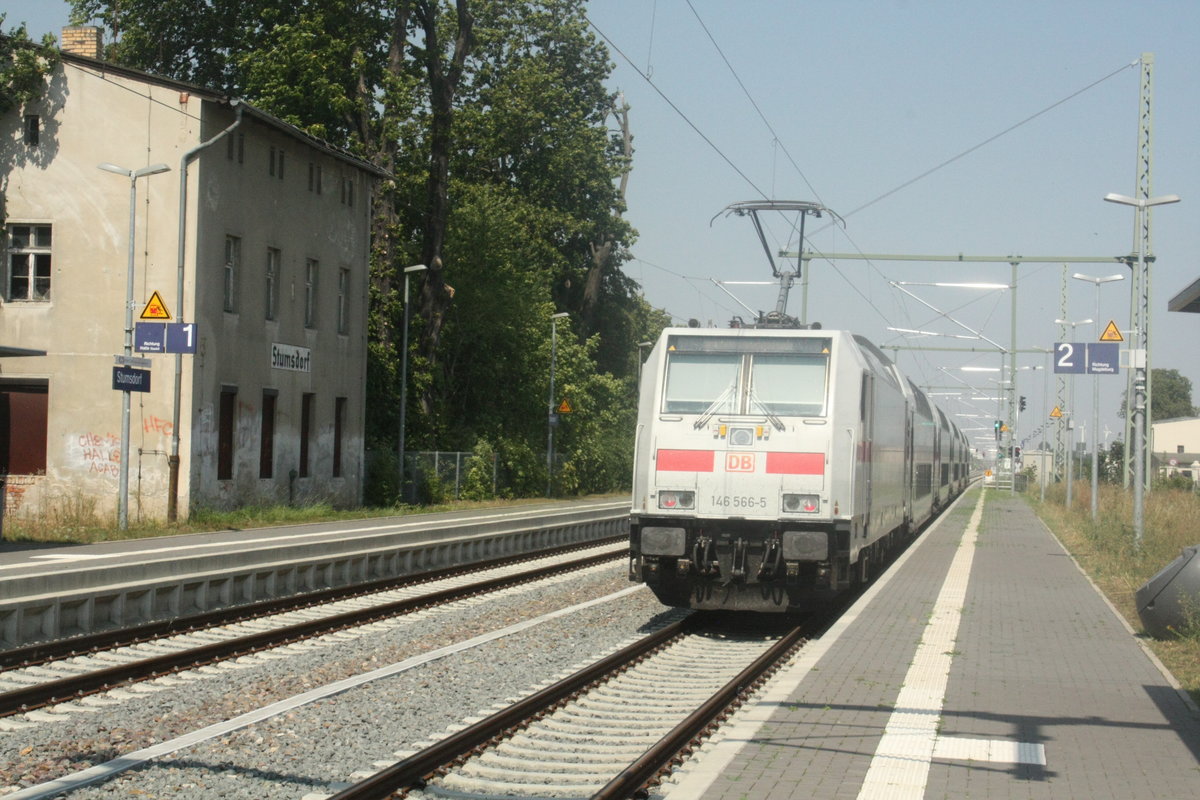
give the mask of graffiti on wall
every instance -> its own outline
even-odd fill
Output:
[[[92,432],[87,432],[79,435],[77,442],[80,456],[89,473],[118,477],[120,470],[120,437],[113,434],[100,434]]]

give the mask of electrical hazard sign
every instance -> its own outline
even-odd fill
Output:
[[[171,320],[172,317],[162,299],[157,291],[155,290],[141,313],[140,318],[144,320]]]
[[[1117,327],[1115,321],[1110,321],[1107,326],[1099,338],[1100,342],[1123,342],[1124,338]]]
[[[563,414],[568,414],[573,412],[573,408],[570,403],[568,399],[564,399],[558,407],[557,412]]]

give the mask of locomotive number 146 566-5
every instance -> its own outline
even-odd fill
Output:
[[[740,496],[736,495],[732,496],[712,495],[711,500],[713,507],[725,509],[765,510],[768,505],[767,497]]]

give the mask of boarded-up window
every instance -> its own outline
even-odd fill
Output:
[[[342,477],[342,456],[347,398],[338,396],[335,401],[333,466],[332,471],[332,477]]]
[[[261,420],[260,465],[260,478],[269,479],[273,477],[273,467],[274,453],[273,449],[275,417],[276,397],[274,390],[264,390],[262,401]]]
[[[46,469],[48,401],[47,384],[43,382],[0,383],[0,474],[44,474]]]
[[[309,463],[310,459],[310,442],[312,430],[312,416],[315,395],[306,392],[302,397],[300,440],[299,477],[309,477],[310,473]]]
[[[222,389],[220,396],[218,431],[218,453],[217,476],[219,480],[229,480],[233,479],[235,417],[237,396],[236,389]]]

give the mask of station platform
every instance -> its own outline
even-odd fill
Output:
[[[499,558],[621,535],[627,530],[628,499],[594,498],[577,500],[242,530],[229,530],[71,546],[34,546],[0,542],[0,651],[51,640],[180,617],[240,605]]]
[[[661,790],[666,799],[855,798],[862,800],[916,800],[925,798],[1130,799],[1200,797],[1200,712],[1022,499],[995,489],[971,489],[876,581],[826,634],[812,644]]]

